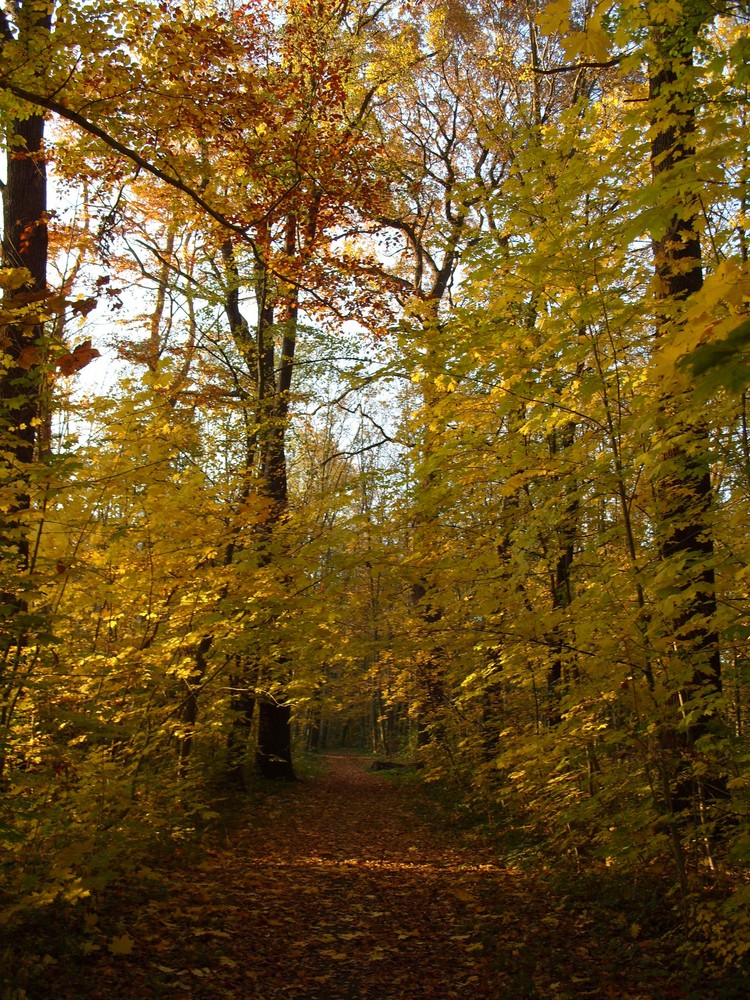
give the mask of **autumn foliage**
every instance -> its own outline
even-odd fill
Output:
[[[528,865],[553,856],[584,871],[657,872],[670,884],[687,954],[710,970],[743,969],[750,947],[748,868],[748,417],[748,20],[742,3],[714,7],[700,0],[618,4],[283,0],[114,4],[24,1],[1,19],[0,109],[7,138],[0,350],[0,802],[0,919],[8,923],[94,895],[159,849],[212,833],[217,798],[247,793],[255,774],[293,779],[296,754],[338,746],[419,763],[422,776],[454,790],[493,827],[521,837]]]

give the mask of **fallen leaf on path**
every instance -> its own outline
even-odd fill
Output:
[[[108,944],[108,951],[114,955],[129,955],[133,950],[135,943],[134,939],[127,933],[120,936],[116,936],[111,939]]]

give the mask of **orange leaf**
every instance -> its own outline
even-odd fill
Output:
[[[84,368],[94,359],[101,356],[99,351],[91,346],[91,341],[87,340],[74,348],[72,352],[63,355],[58,358],[56,362],[56,366],[64,376],[71,376]]]
[[[42,351],[37,347],[33,346],[29,346],[22,349],[17,362],[18,367],[25,371],[30,370],[32,366],[39,364],[42,359]]]

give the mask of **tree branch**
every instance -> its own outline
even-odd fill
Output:
[[[249,243],[254,243],[248,232],[248,227],[237,224],[209,204],[198,191],[178,178],[169,174],[78,112],[74,111],[55,99],[32,93],[11,83],[6,83],[5,88],[15,96],[35,106],[49,110],[95,137],[145,171],[159,179],[171,187],[182,192],[211,218],[225,228],[233,232]]]
[[[616,56],[609,60],[602,62],[584,62],[544,69],[537,67],[533,67],[533,72],[539,75],[551,75],[559,73],[572,72],[576,72],[582,69],[603,69],[612,68],[620,64],[622,60],[623,56]]]

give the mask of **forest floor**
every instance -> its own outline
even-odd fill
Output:
[[[672,1000],[730,995],[688,984],[634,890],[629,909],[606,899],[606,885],[567,894],[545,869],[536,873],[505,865],[483,840],[440,819],[438,806],[418,784],[369,771],[371,761],[347,754],[326,757],[325,772],[311,779],[266,789],[248,810],[248,824],[235,825],[213,849],[164,862],[157,878],[109,892],[103,910],[85,912],[80,928],[87,941],[67,956],[38,955],[22,988],[5,994],[13,1000],[145,1000],[168,997],[204,1000],[520,1000],[524,998],[617,998],[621,1000]]]

